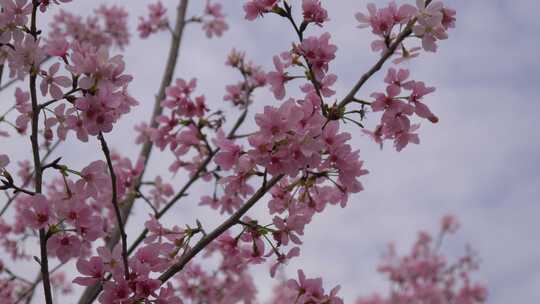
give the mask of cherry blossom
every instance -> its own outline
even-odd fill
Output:
[[[387,297],[379,294],[359,298],[356,303],[363,304],[410,303],[485,303],[487,296],[487,291],[483,284],[472,281],[472,273],[477,270],[478,262],[473,252],[468,249],[465,255],[452,262],[448,261],[439,250],[443,236],[455,233],[457,229],[457,220],[451,215],[445,215],[441,221],[441,229],[436,243],[428,232],[419,231],[417,240],[413,245],[410,253],[403,256],[398,256],[395,247],[391,244],[388,252],[378,268],[378,272],[387,276],[389,281],[396,286]],[[449,230],[447,225],[452,225],[453,229]]]
[[[167,10],[159,0],[158,2],[148,5],[149,14],[148,15],[148,19],[141,17],[139,19],[139,24],[137,29],[141,38],[146,38],[152,33],[154,33],[160,30],[166,29],[169,23],[166,14]]]
[[[216,84],[177,67],[180,46],[191,36],[183,32],[198,23],[207,38],[224,37],[232,24],[224,12],[224,1],[206,0],[195,12],[182,0],[176,10],[159,1],[149,4],[136,29],[141,39],[159,33],[171,40],[171,50],[150,118],[135,122],[135,142],[142,147],[136,156],[119,141],[109,140],[139,103],[132,95],[135,76],[130,74],[123,54],[131,39],[128,10],[116,5],[101,5],[81,16],[66,11],[69,0],[0,0],[0,65],[9,70],[2,87],[19,82],[0,117],[2,128],[12,128],[17,132],[0,131],[2,137],[16,133],[29,139],[31,153],[16,155],[0,154],[0,174],[8,202],[1,210],[14,216],[0,218],[0,246],[10,257],[0,261],[0,295],[9,302],[34,301],[52,304],[58,295],[75,291],[74,284],[85,287],[79,302],[122,303],[259,303],[255,278],[250,273],[256,267],[264,267],[270,276],[278,279],[271,303],[345,303],[339,295],[340,287],[325,289],[322,278],[307,278],[305,269],[298,269],[298,278],[286,280],[279,270],[301,254],[306,235],[319,218],[326,219],[329,209],[356,203],[352,195],[364,191],[364,175],[368,174],[356,136],[364,133],[381,146],[390,140],[397,152],[420,142],[419,122],[425,119],[435,124],[440,119],[429,109],[436,89],[415,78],[413,70],[388,67],[381,90],[366,93],[362,85],[388,62],[400,63],[438,49],[456,23],[456,12],[441,1],[417,1],[416,6],[391,2],[381,8],[368,3],[367,12],[354,14],[361,28],[369,28],[374,35],[370,48],[381,53],[373,68],[364,73],[353,88],[343,92],[344,79],[334,70],[339,43],[327,25],[333,20],[323,1],[248,0],[241,3],[246,20],[274,18],[289,27],[291,41],[273,53],[270,70],[235,48],[222,60],[237,76],[231,82]],[[362,297],[358,303],[443,303],[441,299],[457,303],[485,303],[487,290],[470,275],[479,265],[471,251],[452,264],[438,251],[443,239],[460,227],[455,217],[447,216],[442,219],[437,237],[421,232],[410,254],[401,258],[392,247],[378,270],[400,287],[389,296]],[[219,223],[203,218],[173,217],[179,201],[207,207],[222,219]],[[41,280],[35,284],[12,272],[11,265],[35,257]],[[68,150],[56,146],[85,143],[84,150],[101,156],[78,155],[78,166]],[[223,100],[212,100],[208,87],[222,89]],[[62,272],[64,263],[75,262],[76,273]],[[169,173],[158,172],[154,157],[163,162]],[[148,214],[142,225],[131,214]],[[268,86],[273,96],[259,94],[259,89]],[[52,13],[50,26],[43,27],[44,16]],[[178,69],[188,73],[184,78],[174,78]],[[10,165],[10,158],[30,158]],[[172,214],[173,225],[163,219]],[[34,292],[38,285],[44,292]]]
[[[271,11],[276,4],[277,4],[278,0],[251,0],[244,4],[243,8],[245,12],[245,18],[249,20],[253,20],[262,15]]]
[[[303,0],[302,3],[304,22],[313,22],[319,25],[323,23],[328,20],[328,14],[326,10],[322,6],[320,0]]]
[[[60,87],[69,87],[71,84],[71,79],[65,76],[54,76],[58,71],[60,67],[60,63],[55,63],[49,68],[48,72],[43,73],[43,79],[40,86],[41,92],[43,96],[46,96],[50,89],[50,95],[55,99],[62,99],[63,95],[62,91]]]
[[[55,223],[55,217],[49,201],[44,195],[38,194],[28,199],[28,209],[22,209],[22,220],[30,227],[34,229],[40,229],[45,228],[49,225]]]

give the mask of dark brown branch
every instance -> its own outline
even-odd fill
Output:
[[[35,70],[36,66],[32,66],[30,73],[30,79],[29,83],[31,99],[32,109],[31,129],[32,129],[30,138],[31,142],[33,155],[35,176],[35,193],[42,193],[42,175],[38,137],[38,131],[39,115],[40,109],[38,103],[36,87],[37,74]],[[46,304],[53,304],[48,265],[47,244],[47,239],[48,239],[46,230],[43,228],[39,230],[40,250],[40,267],[43,280],[43,285],[45,300]],[[36,24],[37,15],[37,11],[39,3],[37,0],[33,0],[32,3],[33,7],[32,8],[30,32],[34,39],[38,40],[37,22]]]
[[[112,195],[112,204],[114,209],[117,222],[117,226],[120,232],[121,237],[122,249],[122,256],[124,267],[125,280],[129,280],[128,256],[127,253],[127,236],[124,225],[118,201],[117,187],[116,176],[112,162],[109,148],[105,139],[102,133],[98,134],[98,138],[101,144],[103,153],[106,159],[111,179]]]

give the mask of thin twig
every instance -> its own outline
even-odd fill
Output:
[[[42,193],[42,173],[39,148],[38,135],[39,114],[40,110],[38,103],[36,87],[37,74],[33,65],[30,72],[30,79],[29,83],[32,107],[31,132],[31,140],[34,164],[35,178],[35,193]],[[43,285],[45,300],[46,304],[53,304],[52,294],[49,275],[47,247],[47,239],[48,239],[46,230],[44,228],[39,229],[40,251],[40,264],[41,274],[43,278]],[[34,39],[38,40],[37,21],[37,11],[40,1],[34,0],[32,2],[32,8],[30,32]]]
[[[418,18],[412,18],[403,30],[390,45],[387,50],[383,53],[382,57],[364,74],[360,78],[347,95],[343,99],[339,104],[337,108],[342,108],[355,100],[355,95],[368,80],[383,67],[384,63],[391,57],[406,38],[412,34],[412,29]],[[433,0],[427,0],[425,5],[428,6]]]
[[[117,226],[120,232],[121,237],[122,249],[122,256],[124,267],[125,280],[129,280],[128,256],[127,253],[127,236],[123,222],[119,205],[118,200],[116,176],[112,162],[109,148],[105,139],[102,133],[99,133],[98,138],[101,144],[102,148],[108,166],[109,172],[111,178],[112,196],[112,205],[113,205],[117,222]]]

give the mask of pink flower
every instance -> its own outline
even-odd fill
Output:
[[[16,51],[14,52],[9,63],[10,73],[10,77],[14,77],[23,78],[30,71],[33,66],[39,65],[45,57],[45,53],[40,45],[40,39],[36,40],[30,35],[26,35],[24,39],[20,40],[15,40],[14,47]]]
[[[103,288],[103,292],[98,299],[100,303],[107,304],[126,303],[132,293],[127,281],[123,279],[119,278],[114,282],[109,281],[105,282]]]
[[[33,229],[40,229],[45,228],[49,225],[54,223],[55,217],[52,208],[51,203],[44,195],[40,194],[36,194],[29,199],[30,205],[30,209],[22,209],[22,218],[29,227]]]
[[[71,258],[80,256],[81,248],[82,244],[80,240],[77,236],[64,233],[57,233],[52,236],[48,241],[47,246],[48,251],[59,258],[62,263],[66,262]]]
[[[146,122],[142,122],[137,125],[135,125],[134,129],[138,134],[138,135],[135,140],[136,145],[137,144],[141,144],[146,142],[150,140],[151,133],[152,131],[151,129]]]
[[[319,25],[328,20],[328,15],[327,10],[322,7],[320,0],[303,0],[302,3],[304,22],[313,22]]]
[[[270,271],[271,277],[275,277],[275,274],[279,266],[285,264],[291,259],[294,257],[298,257],[300,254],[300,248],[298,247],[293,247],[286,255],[284,254],[279,254],[277,258],[277,261],[271,266]]]
[[[49,118],[45,121],[45,125],[47,128],[51,128],[56,125],[58,125],[57,130],[57,135],[61,140],[65,140],[67,135],[69,128],[66,122],[67,119],[66,114],[70,114],[74,112],[73,108],[68,109],[68,111],[64,114],[65,110],[66,104],[62,103],[55,107],[53,112],[55,116]]]
[[[245,13],[246,13],[245,17],[246,19],[251,21],[262,15],[271,11],[278,1],[279,0],[252,0],[244,4],[243,8]]]
[[[458,221],[455,216],[451,215],[445,215],[441,220],[441,231],[444,233],[452,233],[456,232],[459,228],[460,225]]]
[[[28,15],[30,15],[32,11],[32,3],[27,3],[27,0],[3,0],[1,1],[4,17],[12,22],[16,25],[21,26],[25,26],[28,21]]]
[[[297,291],[298,295],[296,299],[296,303],[320,303],[341,304],[344,302],[336,296],[336,294],[340,287],[335,288],[331,291],[330,295],[326,295],[322,284],[323,283],[321,278],[311,279],[307,279],[303,271],[298,269],[298,280],[292,280],[287,281],[287,286],[293,290]]]
[[[21,115],[18,116],[15,123],[19,132],[25,132],[31,119],[32,113],[32,107],[30,101],[30,93],[22,90],[17,87],[15,91],[15,102],[16,100],[15,108]]]
[[[104,27],[103,31],[109,33],[117,46],[121,49],[129,43],[129,32],[127,26],[128,13],[125,9],[119,6],[114,5],[110,6],[102,5],[95,11],[96,15],[101,17],[104,21]]]
[[[366,130],[368,129],[363,129],[362,132],[370,137],[375,143],[379,144],[381,150],[383,147],[383,125],[378,125],[375,129],[374,131]]]
[[[149,14],[147,19],[143,17],[139,17],[139,23],[137,29],[141,38],[146,38],[151,34],[167,28],[168,24],[168,19],[166,15],[167,10],[160,1],[153,4],[148,5]]]
[[[70,115],[66,117],[66,124],[68,128],[74,130],[78,139],[83,142],[87,142],[88,140],[88,133],[85,127],[84,128],[84,123],[82,119],[75,115]]]
[[[224,96],[224,100],[232,102],[234,106],[242,105],[246,103],[246,94],[244,88],[244,84],[243,82],[235,85],[227,85],[226,88],[227,94]]]
[[[421,143],[417,133],[412,133],[417,130],[419,127],[419,125],[413,125],[408,129],[403,129],[403,130],[396,133],[394,141],[394,145],[396,149],[399,152],[404,148],[410,143],[417,144]]]
[[[42,71],[42,75],[43,79],[40,86],[41,92],[44,97],[50,91],[51,96],[55,99],[63,99],[63,94],[60,86],[65,88],[71,86],[72,80],[65,76],[55,76],[59,69],[61,63],[56,63],[49,67],[48,72]]]
[[[214,140],[214,144],[220,148],[220,151],[216,155],[214,161],[215,163],[225,170],[230,170],[237,162],[241,154],[242,150],[241,146],[234,144],[234,142],[226,138],[222,130],[220,129],[217,134],[217,138]]]
[[[151,279],[145,276],[141,276],[136,280],[135,285],[135,292],[136,296],[144,298],[148,298],[150,296],[157,297],[157,294],[155,292],[160,286],[161,285],[161,281],[156,279]]]
[[[443,25],[443,3],[440,1],[431,2],[427,7],[425,4],[425,0],[417,0],[418,14],[418,22],[413,28],[413,32],[418,36],[422,38],[422,46],[426,51],[435,52],[437,49],[436,41],[449,38]]]
[[[330,97],[334,95],[335,91],[330,88],[333,84],[334,85],[337,80],[337,75],[333,74],[327,74],[319,83],[319,90],[322,96],[326,97]],[[305,93],[312,93],[316,94],[316,90],[312,83],[307,83],[301,87],[301,90]]]
[[[456,16],[455,18],[456,12],[456,11],[452,9],[448,8],[444,8],[442,9],[443,17],[442,24],[445,29],[447,30],[450,28],[454,28],[455,26]]]
[[[214,35],[218,37],[221,37],[225,31],[227,31],[229,27],[228,26],[226,22],[222,19],[217,19],[217,18],[212,20],[204,22],[203,25],[203,30],[205,31],[206,35],[208,38],[212,38]]]
[[[400,86],[388,86],[386,90],[386,94],[380,93],[374,93],[370,95],[376,99],[371,104],[373,111],[376,112],[386,110],[396,110],[398,111],[405,106],[405,105],[401,100],[397,98],[400,92]]]
[[[404,85],[405,88],[412,91],[409,98],[409,102],[414,105],[414,110],[417,115],[421,117],[429,120],[433,123],[437,123],[439,120],[437,116],[435,116],[425,104],[420,101],[426,95],[431,93],[435,91],[435,87],[426,87],[424,82],[418,81],[410,81]]]
[[[385,76],[384,82],[392,86],[392,90],[390,91],[401,91],[402,86],[408,78],[410,73],[409,74],[409,70],[405,69],[400,69],[397,72],[394,68],[390,68],[387,73],[386,78]]]
[[[97,250],[99,257],[102,261],[104,266],[103,265],[104,271],[110,272],[117,277],[121,277],[124,272],[124,267],[122,255],[122,248],[120,244],[117,244],[114,248],[112,252],[106,247],[98,247]]]
[[[167,268],[168,264],[166,259],[160,257],[160,253],[161,245],[157,243],[151,243],[140,248],[136,251],[135,256],[131,258],[130,263],[136,263],[137,265],[132,267],[136,268],[142,265],[147,267],[153,271],[163,271]]]
[[[303,244],[298,235],[304,235],[304,228],[307,223],[307,219],[303,217],[299,216],[290,216],[284,219],[277,216],[273,218],[273,223],[278,231],[274,234],[274,238],[281,244],[288,245],[290,239],[294,243],[298,245]]]
[[[99,257],[91,257],[89,260],[79,259],[76,264],[77,269],[80,274],[84,275],[84,277],[77,277],[73,280],[73,284],[74,283],[85,286],[90,286],[102,280],[105,272],[104,269],[104,265],[103,260]]]
[[[271,90],[273,93],[276,99],[281,100],[285,97],[285,87],[284,85],[289,79],[284,71],[285,66],[280,60],[279,56],[273,56],[273,60],[276,71],[272,71],[267,73],[266,77],[267,83],[271,86]]]
[[[205,8],[205,15],[210,17],[212,19],[203,21],[203,30],[205,30],[207,37],[211,38],[215,35],[219,37],[228,29],[228,25],[225,21],[225,17],[221,11],[222,7],[220,3],[210,4],[212,3],[208,2]]]
[[[162,176],[157,176],[154,181],[153,187],[150,191],[151,198],[154,205],[157,209],[159,209],[161,205],[165,203],[167,197],[171,197],[174,193],[174,191],[171,184],[167,183],[164,183],[161,177]]]
[[[97,198],[98,194],[109,187],[110,187],[110,179],[107,173],[107,168],[105,162],[99,160],[91,163],[81,171],[81,179],[76,183],[86,195],[91,196]]]
[[[329,67],[328,64],[335,58],[335,54],[337,50],[337,46],[330,44],[331,35],[327,32],[318,37],[309,37],[303,40],[301,44],[296,48],[296,52],[306,58],[311,65],[314,73],[317,80],[321,80],[323,78]]]
[[[70,45],[68,41],[63,37],[56,37],[51,40],[46,42],[45,49],[46,53],[50,56],[54,56],[63,57],[67,56],[68,50],[70,49]]]
[[[240,207],[242,203],[242,201],[238,196],[234,195],[224,195],[219,201],[219,203],[221,207],[220,214],[225,214],[223,213],[232,214]]]
[[[175,295],[175,290],[170,282],[167,282],[167,286],[165,287],[160,288],[160,292],[158,296],[155,301],[156,304],[181,304],[183,303],[181,299]]]
[[[295,105],[292,99],[285,102],[278,108],[266,106],[263,113],[257,114],[255,116],[255,122],[259,127],[262,135],[269,139],[279,140],[283,138],[289,130],[294,129],[302,119],[304,115],[302,111]]]
[[[371,3],[370,2],[367,6],[368,11],[369,15],[365,15],[365,14],[361,12],[355,13],[355,17],[360,24],[357,26],[360,28],[365,28],[367,27],[374,26],[375,20],[377,13],[377,9],[375,4]]]

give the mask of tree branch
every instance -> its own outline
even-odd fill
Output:
[[[36,88],[37,72],[35,71],[36,67],[33,65],[30,72],[30,79],[29,83],[32,107],[31,132],[31,137],[30,135],[34,164],[35,178],[35,193],[42,193],[42,173],[39,148],[38,135],[38,131],[39,115],[40,109],[38,104]],[[45,300],[47,304],[53,304],[48,265],[47,244],[47,231],[43,228],[39,230],[40,250],[40,267],[43,280],[43,285]],[[37,22],[36,24],[37,15],[37,11],[39,3],[37,0],[32,0],[32,8],[30,32],[34,39],[38,40]]]
[[[116,176],[113,166],[109,149],[106,141],[102,133],[97,136],[102,146],[102,150],[106,159],[111,179],[112,195],[112,204],[114,208],[115,214],[117,221],[117,226],[120,232],[122,245],[122,256],[124,267],[125,280],[129,280],[129,270],[127,250],[127,236],[122,218],[120,209],[118,204],[118,200]]]
[[[412,18],[408,23],[401,33],[397,36],[395,40],[388,48],[383,54],[381,58],[365,73],[364,73],[350,91],[339,104],[337,108],[344,108],[348,104],[355,100],[355,95],[368,80],[377,72],[382,68],[384,64],[395,52],[404,40],[412,34],[412,29],[418,18]],[[433,0],[427,0],[425,4],[426,8]]]
[[[154,105],[153,113],[150,119],[150,126],[155,127],[157,126],[156,118],[162,113],[161,101],[164,100],[166,88],[171,84],[177,64],[179,52],[184,30],[187,10],[189,0],[181,0],[177,10],[176,22],[174,31],[176,35],[172,35],[172,39],[165,70],[162,80]],[[144,166],[140,176],[134,184],[136,190],[141,182],[153,147],[153,143],[147,140],[143,145],[139,154],[140,158],[144,159]],[[86,288],[78,302],[79,304],[88,303],[92,303],[97,297],[102,287],[99,283]],[[122,204],[121,215],[124,223],[126,223],[137,195],[130,195]],[[106,247],[112,249],[118,242],[121,237],[121,231],[117,228],[113,233],[111,238],[107,241]]]
[[[164,283],[184,268],[184,266],[209,244],[234,225],[238,223],[242,216],[250,210],[271,188],[282,179],[284,175],[277,175],[262,185],[259,189],[241,208],[218,227],[204,237],[190,250],[183,255],[177,263],[172,266],[158,278]]]

